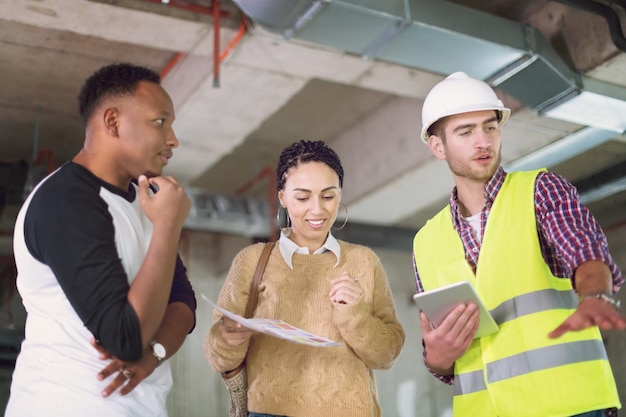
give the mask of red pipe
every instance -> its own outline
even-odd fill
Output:
[[[229,43],[221,54],[218,53],[219,49],[219,34],[216,34],[217,39],[214,46],[214,65],[219,75],[219,67],[218,63],[224,62],[230,55],[235,46],[241,41],[247,30],[247,26],[244,17],[240,24],[239,30],[233,39]],[[179,51],[168,63],[161,72],[161,79],[163,79],[182,58],[184,58],[185,54]],[[217,59],[215,57],[219,55]]]
[[[208,7],[197,5],[187,3],[174,0],[171,0],[167,3],[163,3],[162,0],[144,0],[144,2],[159,4],[163,6],[167,6],[181,9],[197,13],[212,15],[214,15],[213,7]],[[230,16],[230,13],[226,11],[220,11],[220,16],[226,18]]]
[[[231,13],[221,10],[219,0],[213,0],[213,4],[212,7],[208,7],[190,4],[173,0],[169,0],[168,3],[163,3],[162,0],[144,0],[145,2],[164,5],[165,6],[177,8],[197,13],[211,15],[214,20],[214,86],[219,88],[219,61],[220,57],[219,50],[219,39],[220,19],[221,17],[228,18]],[[184,54],[179,51],[174,57],[165,67],[161,72],[161,79],[163,79],[179,61],[183,58]]]
[[[265,177],[269,177],[268,184],[268,200],[270,208],[270,216],[269,220],[270,224],[270,241],[277,241],[278,237],[277,227],[274,222],[277,213],[276,192],[276,181],[274,168],[269,167],[265,167],[251,180],[246,183],[237,190],[236,190],[235,194],[239,195],[244,193],[254,186],[254,185]]]
[[[219,58],[220,62],[224,62],[226,58],[230,55],[233,49],[241,40],[246,32],[247,28],[245,21],[245,16],[241,22],[238,32],[235,36],[226,47],[222,53]]]
[[[160,76],[161,80],[165,78],[167,75],[178,62],[183,58],[185,54],[181,52],[178,52],[174,57],[173,59],[169,61],[167,65],[165,66],[161,72]]]

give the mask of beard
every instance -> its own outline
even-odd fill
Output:
[[[472,165],[472,161],[463,160],[452,157],[453,158],[448,157],[446,161],[452,173],[457,177],[466,179],[477,182],[485,183],[496,173],[501,161],[501,153],[498,151],[493,154],[489,165],[482,165],[480,166]]]

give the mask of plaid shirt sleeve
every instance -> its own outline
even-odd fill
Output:
[[[567,277],[573,280],[574,272],[579,265],[588,260],[600,260],[608,265],[613,278],[613,289],[616,293],[624,283],[624,279],[619,269],[613,260],[609,252],[607,240],[601,228],[593,216],[586,207],[582,205],[576,188],[561,176],[551,172],[544,172],[539,174],[536,182],[535,201],[538,228],[540,233],[546,261],[558,276]]]

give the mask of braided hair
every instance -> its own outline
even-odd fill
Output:
[[[312,162],[321,162],[325,164],[335,171],[338,175],[340,188],[343,188],[343,179],[344,173],[340,159],[336,153],[322,141],[313,141],[301,140],[284,149],[280,155],[276,171],[276,185],[278,191],[284,189],[286,178],[286,174],[289,169],[297,166],[301,163]]]
[[[146,81],[159,84],[161,75],[147,68],[126,63],[118,63],[105,66],[99,69],[88,78],[83,85],[77,98],[79,105],[79,113],[85,122],[87,122],[95,110],[104,100],[114,97],[119,97],[127,95],[132,95],[136,90],[140,81]]]

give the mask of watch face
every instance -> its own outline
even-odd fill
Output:
[[[159,358],[163,359],[166,355],[166,351],[163,345],[159,343],[155,342],[152,347],[153,349],[154,354]]]

